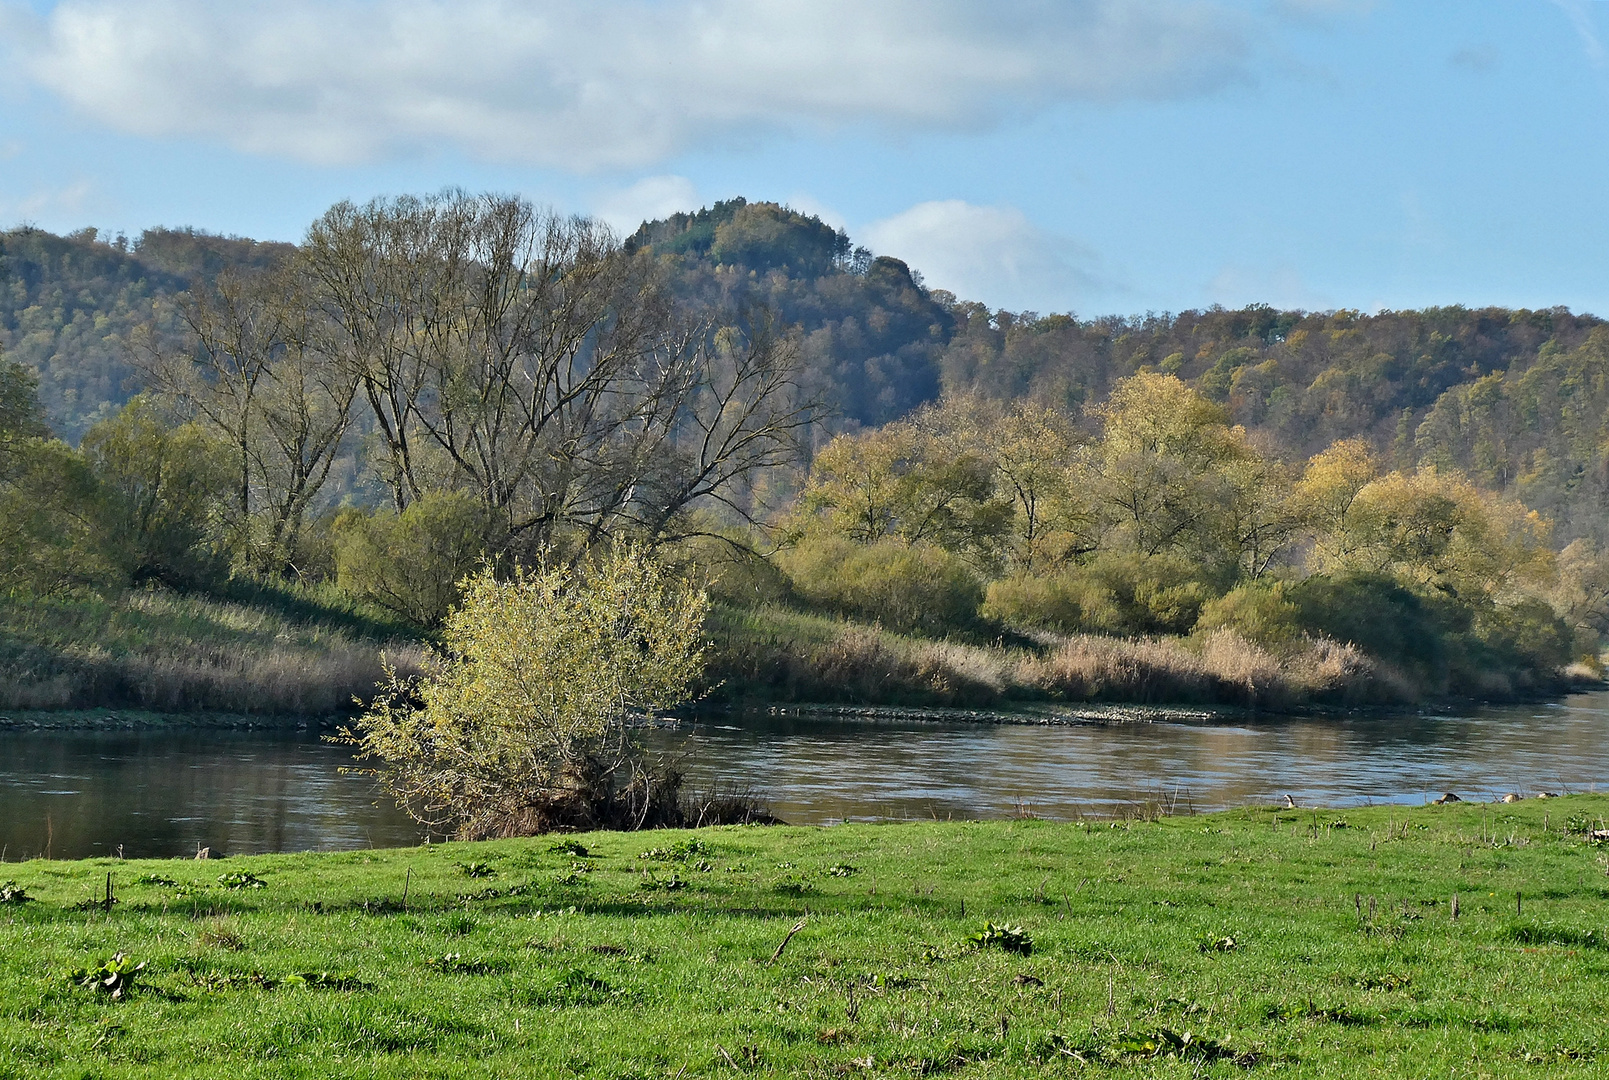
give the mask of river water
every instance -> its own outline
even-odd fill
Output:
[[[744,715],[654,733],[657,748],[681,756],[692,790],[748,790],[765,797],[774,814],[792,823],[915,818],[999,818],[1026,811],[1052,820],[1120,815],[1149,804],[1202,811],[1292,797],[1303,805],[1417,804],[1449,790],[1469,799],[1491,799],[1508,792],[1589,791],[1609,786],[1609,693],[1593,693],[1550,704],[1477,708],[1457,714],[1052,725],[933,720]],[[340,771],[351,764],[350,749],[321,742],[316,731],[175,729],[140,731],[0,731],[0,859],[123,854],[128,857],[191,855],[200,845],[225,854],[396,846],[417,843],[423,835],[364,778]]]

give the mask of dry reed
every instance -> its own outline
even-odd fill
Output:
[[[354,698],[369,698],[382,676],[382,656],[405,675],[419,671],[425,659],[422,646],[409,640],[376,643],[318,623],[293,622],[272,611],[159,592],[130,594],[118,601],[30,608],[8,619],[0,657],[0,707],[8,710],[123,707],[163,712],[218,711],[257,714],[325,715],[350,710]]]
[[[1283,708],[1312,703],[1349,704],[1414,700],[1416,690],[1398,673],[1377,664],[1353,647],[1325,639],[1309,639],[1283,653],[1273,653],[1225,629],[1199,638],[1124,639],[1084,635],[1043,638],[1040,649],[919,640],[856,624],[838,623],[829,634],[812,624],[795,636],[777,632],[767,638],[738,634],[719,644],[714,658],[717,677],[727,681],[728,694],[785,700],[890,704],[985,705],[1009,699],[1177,704],[1222,704],[1261,708]]]

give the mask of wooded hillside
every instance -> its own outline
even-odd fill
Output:
[[[1381,313],[1280,311],[1266,306],[1125,317],[997,312],[939,290],[928,290],[904,263],[857,248],[845,233],[779,205],[734,200],[642,225],[626,242],[627,251],[647,250],[668,268],[683,302],[735,308],[764,306],[783,324],[800,327],[802,367],[834,412],[828,426],[881,425],[951,390],[1078,411],[1104,400],[1114,382],[1144,369],[1177,375],[1221,404],[1269,451],[1295,464],[1338,439],[1361,435],[1394,468],[1429,463],[1461,469],[1485,486],[1514,495],[1554,519],[1559,543],[1582,536],[1609,541],[1609,460],[1598,448],[1609,443],[1609,334],[1602,320],[1560,308],[1535,311],[1452,307]],[[63,238],[32,228],[0,234],[0,350],[39,373],[41,400],[56,431],[72,441],[145,385],[128,354],[129,334],[144,321],[173,325],[172,297],[225,267],[260,267],[291,248],[170,228],[148,230],[132,243],[104,240],[88,229]]]

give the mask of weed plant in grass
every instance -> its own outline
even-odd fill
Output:
[[[1027,821],[617,833],[336,854],[155,862],[32,862],[3,868],[17,886],[0,908],[0,1077],[588,1076],[609,1078],[756,1075],[1220,1076],[1289,1073],[1306,1076],[1597,1075],[1609,1057],[1602,1019],[1609,1006],[1609,891],[1605,850],[1587,835],[1609,812],[1609,798],[1576,797],[1503,806],[1242,811],[1209,816],[1075,824]]]

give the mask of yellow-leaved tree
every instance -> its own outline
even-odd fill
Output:
[[[669,573],[639,548],[624,544],[571,565],[517,571],[505,581],[484,570],[464,579],[461,602],[444,623],[444,648],[423,677],[392,679],[345,738],[355,743],[410,816],[436,830],[464,838],[523,835],[563,828],[630,828],[677,823],[679,776],[652,768],[633,736],[633,719],[684,703],[703,669],[705,593]]]

